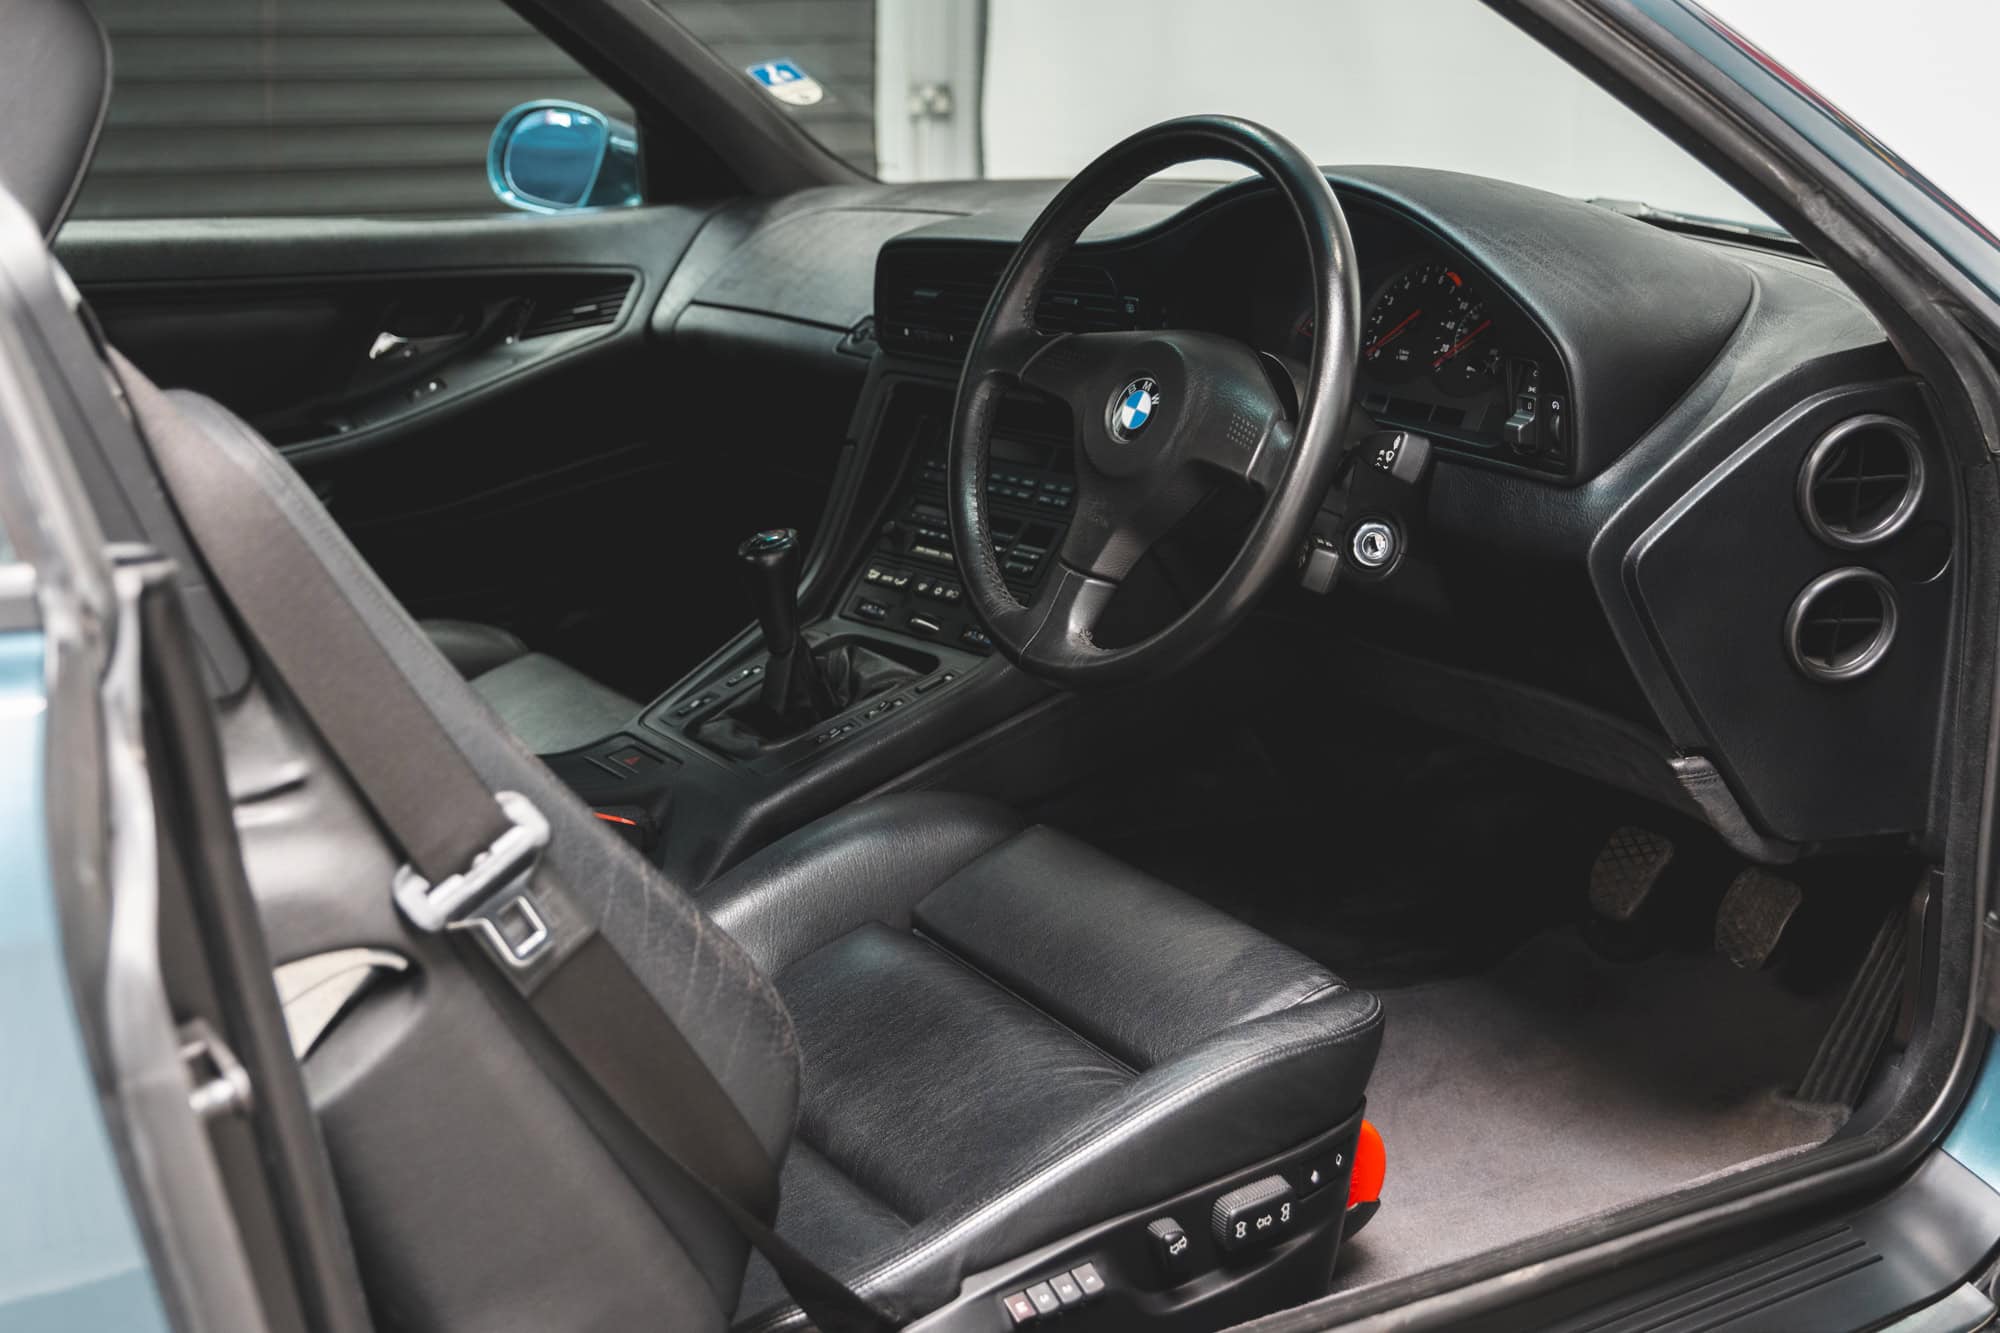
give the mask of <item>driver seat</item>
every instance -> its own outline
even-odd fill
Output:
[[[1078,840],[983,799],[923,792],[882,798],[827,818],[746,861],[703,893],[702,905],[774,983],[792,1017],[802,1061],[801,1115],[781,1176],[779,1232],[852,1286],[914,1312],[945,1304],[968,1274],[1303,1144],[1357,1113],[1380,1039],[1381,1005],[1288,947]],[[739,1328],[780,1329],[800,1319],[768,1264],[753,1259],[739,1306]],[[1207,1216],[1179,1217],[1192,1230]]]

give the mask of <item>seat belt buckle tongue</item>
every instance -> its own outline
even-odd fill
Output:
[[[485,945],[503,961],[516,968],[529,966],[549,945],[552,937],[545,918],[529,891],[529,881],[551,836],[547,819],[521,794],[502,790],[495,797],[511,825],[464,870],[431,884],[407,862],[397,870],[392,883],[393,898],[408,921],[417,928],[432,933],[448,929],[476,929]]]

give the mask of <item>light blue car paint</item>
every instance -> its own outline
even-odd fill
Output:
[[[44,802],[45,705],[43,636],[33,631],[0,634],[0,1068],[7,1072],[0,1084],[0,1333],[76,1333],[80,1330],[164,1333],[170,1328],[149,1268],[107,1130],[68,983],[49,863]]]
[[[2000,1039],[1990,1039],[1983,1066],[1973,1090],[1944,1142],[1944,1150],[1995,1190],[2000,1192],[2000,1059],[1995,1058],[1996,1046],[2000,1046]]]

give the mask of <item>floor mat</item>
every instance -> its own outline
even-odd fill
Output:
[[[1845,1110],[1786,1101],[1773,1090],[1794,1085],[1809,1061],[1838,996],[1803,998],[1708,954],[1663,955],[1635,964],[1608,963],[1592,953],[1567,929],[1538,936],[1487,973],[1383,992],[1387,1018],[1383,1048],[1368,1092],[1369,1116],[1383,1134],[1389,1163],[1381,1213],[1343,1252],[1335,1289],[1351,1290],[1463,1258],[1674,1189],[1729,1166],[1823,1140],[1837,1128]]]
[[[1484,970],[1569,913],[1615,815],[1600,793],[1578,780],[1477,747],[1372,752],[1367,767],[1331,765],[1294,776],[1283,771],[1256,737],[1240,731],[1209,739],[1201,755],[1132,766],[1113,781],[1094,781],[1037,814],[1313,957],[1358,988],[1380,989]]]

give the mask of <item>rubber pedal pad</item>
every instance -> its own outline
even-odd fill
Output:
[[[1740,969],[1760,970],[1774,954],[1788,925],[1803,902],[1803,890],[1791,880],[1760,867],[1749,867],[1739,872],[1726,891],[1717,915],[1715,941],[1717,951]]]
[[[1637,916],[1675,856],[1675,846],[1671,839],[1650,830],[1633,826],[1621,826],[1609,836],[1592,865],[1589,878],[1589,906],[1598,917],[1617,922],[1630,922]]]

